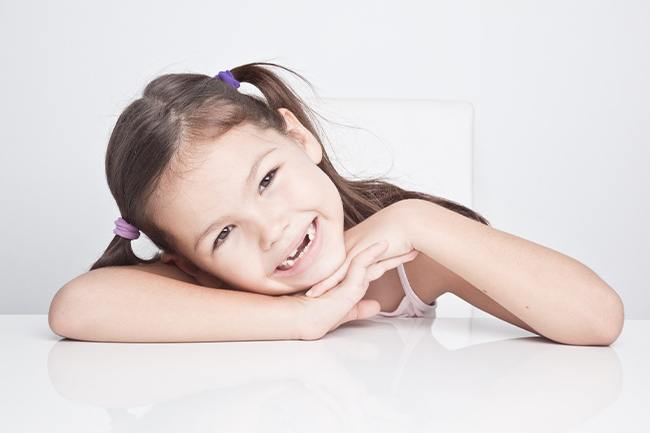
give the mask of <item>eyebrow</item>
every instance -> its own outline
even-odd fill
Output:
[[[270,149],[266,150],[257,156],[246,178],[245,183],[246,187],[250,188],[254,178],[261,164],[265,157],[279,148],[275,147]],[[205,236],[209,234],[213,230],[222,224],[223,221],[230,216],[224,216],[219,218],[207,227],[199,236],[195,243],[194,248],[195,252],[197,250],[199,245],[202,241]]]

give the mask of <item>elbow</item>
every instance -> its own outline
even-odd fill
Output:
[[[572,325],[564,327],[560,332],[545,334],[543,336],[558,343],[572,345],[604,346],[608,346],[615,342],[621,333],[624,325],[624,311],[623,304],[619,296],[613,291],[614,295],[608,298],[608,301],[600,304],[602,308],[592,313],[592,317],[577,321],[572,318]]]
[[[603,311],[598,319],[596,328],[599,329],[599,333],[600,345],[608,346],[615,342],[621,334],[624,324],[624,308],[623,303],[619,295],[614,291],[612,291],[612,300],[607,304],[607,308]]]
[[[72,294],[73,290],[71,286],[65,285],[59,289],[51,301],[48,313],[48,325],[53,333],[61,337],[68,338],[72,338],[72,329],[71,322],[72,316],[70,313],[72,312],[71,303],[73,299]]]
[[[53,308],[51,303],[48,315],[48,324],[51,331],[55,334],[61,337],[66,337],[63,322],[60,314],[57,309]]]

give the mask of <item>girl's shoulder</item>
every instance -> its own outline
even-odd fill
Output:
[[[404,296],[404,292],[401,285],[397,271],[397,269],[390,269],[377,279],[370,282],[363,299],[369,299],[376,300],[380,305],[380,311],[393,311],[399,304]]]
[[[421,251],[414,260],[402,264],[410,286],[413,290],[425,303],[430,304],[440,296],[445,293],[452,291],[453,288],[464,281],[460,276],[425,254]]]

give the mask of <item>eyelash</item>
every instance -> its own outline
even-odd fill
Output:
[[[260,185],[269,175],[273,174],[268,182],[270,182],[265,187],[264,192],[272,184],[277,174],[278,169],[279,171],[279,166],[278,166],[267,173],[264,177],[260,182]],[[223,229],[216,238],[213,244],[213,251],[217,249],[220,245],[218,245],[218,241],[220,240],[220,236],[224,233]],[[228,237],[224,238],[221,238],[221,240],[225,241]],[[226,233],[229,233],[233,230],[231,230]]]

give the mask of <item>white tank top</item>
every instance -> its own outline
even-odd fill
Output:
[[[436,312],[437,302],[435,301],[431,304],[427,304],[421,300],[413,290],[408,280],[403,264],[400,264],[397,268],[400,281],[404,291],[404,296],[396,309],[391,312],[386,312],[380,311],[377,316],[396,317],[436,317]]]

